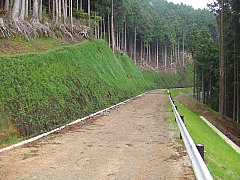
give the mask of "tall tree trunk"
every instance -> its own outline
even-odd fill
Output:
[[[42,0],[39,0],[39,16],[41,22],[43,18],[42,15]]]
[[[68,7],[67,10],[68,14],[67,12],[69,18],[70,16],[71,18],[71,13],[70,6],[71,2],[70,1],[72,0],[68,0],[67,7]]]
[[[29,12],[28,13],[29,9],[29,0],[26,0],[25,5],[25,17],[28,18]],[[50,2],[49,1],[49,3],[50,3]]]
[[[110,25],[110,15],[108,13],[108,37],[109,47],[111,47],[111,31],[110,28],[111,30]]]
[[[141,66],[143,66],[143,42],[141,38],[141,45],[140,56]]]
[[[118,30],[118,38],[119,36],[118,40],[119,38],[118,45],[119,49],[121,50],[121,33],[119,28]]]
[[[55,0],[51,1],[53,2],[52,9],[52,20],[55,21],[56,21],[55,7]]]
[[[151,66],[151,41],[149,44],[149,63]]]
[[[203,103],[207,103],[205,102],[205,98],[204,91],[205,93],[204,88],[204,72],[202,68],[201,73],[201,77],[202,75],[201,79],[202,87],[201,85],[201,90],[203,101]]]
[[[185,38],[183,33],[183,47],[182,54],[183,52],[182,56],[183,60],[182,58],[182,65],[185,66],[185,55],[184,57],[185,51]]]
[[[219,111],[222,119],[224,117],[225,113],[224,111],[225,107],[224,108],[225,100],[225,68],[224,51],[224,31],[223,27],[224,23],[224,0],[222,0],[221,5],[221,12],[220,29],[220,34],[221,38],[220,45],[220,89],[220,104]]]
[[[180,62],[180,43],[178,38],[178,54],[177,52],[178,56],[177,58],[178,60],[179,65],[180,64],[179,60]]]
[[[9,10],[9,0],[5,0],[5,3],[4,10],[7,11]]]
[[[19,12],[20,4],[20,0],[15,0],[14,3],[12,13],[12,19],[14,20],[18,20]]]
[[[103,16],[103,39],[106,40],[106,29],[105,18]]]
[[[38,15],[39,11],[38,13],[39,8],[38,5],[38,0],[34,0],[33,3],[33,10],[32,21],[37,21],[38,23],[39,19],[39,13]]]
[[[51,0],[48,0],[48,14],[50,18],[51,16]]]
[[[119,43],[118,34],[118,24],[116,22],[116,47],[118,47],[118,41]]]
[[[59,6],[58,1],[59,0],[55,0],[55,4],[56,14],[56,20],[55,18],[57,25],[59,22],[59,9],[58,4]]]
[[[88,0],[88,22],[89,20],[88,24],[90,28],[91,23],[90,25],[90,21],[91,17],[90,18],[91,15],[90,10],[91,12],[91,7],[90,0]]]
[[[125,52],[124,45],[124,29],[122,28],[121,41],[121,49],[124,53]]]
[[[237,69],[236,58],[236,36],[234,31],[234,52],[233,57],[234,55],[233,59],[234,57],[234,84],[233,82],[234,86],[233,105],[233,120],[236,121],[236,107],[237,99],[236,92],[237,88],[236,87],[237,83],[236,78],[237,80],[236,76],[237,77],[236,71],[237,73],[236,69],[237,71],[236,67]],[[235,28],[235,20],[234,22],[234,30]]]
[[[83,9],[82,0],[80,0],[80,9],[82,10]]]
[[[63,18],[65,26],[67,22],[67,18],[66,13],[67,15],[66,10],[66,6],[65,1],[68,1],[66,0],[62,0],[63,11],[63,15],[64,19]]]
[[[125,27],[124,40],[125,38],[124,43],[124,50],[126,54],[127,51],[127,26],[125,21]]]
[[[148,60],[149,62],[148,56],[149,58],[148,52],[149,54],[148,50],[149,52],[148,45],[148,41],[146,45],[145,44],[146,48],[146,55],[144,59],[145,59],[145,65],[148,65]]]
[[[175,46],[175,51],[174,55],[175,61],[176,67],[178,62],[177,57],[177,46]]]
[[[240,122],[240,73],[239,68],[240,70],[240,66],[239,62],[240,62],[239,56],[236,62],[237,62],[237,73],[236,71],[237,77],[236,76],[237,86],[237,91],[236,89],[237,93],[237,105],[236,109],[237,107],[236,111],[237,113],[236,117],[237,115],[237,120],[236,120],[239,124]]]
[[[97,40],[97,24],[95,23],[94,26],[94,35]],[[94,18],[96,23],[96,13],[95,11]]]
[[[25,12],[25,0],[22,0],[21,5],[21,11],[19,19],[22,20],[24,20]]]
[[[66,21],[68,21],[68,0],[65,0],[65,6],[64,4],[66,16]]]
[[[70,16],[71,28],[72,33],[73,31],[73,0],[70,0]]]
[[[112,36],[112,49],[114,53],[115,51],[115,40],[114,25],[114,6],[113,2],[115,1],[112,0],[112,6],[111,21],[111,30],[112,34],[111,32]]]
[[[193,90],[193,97],[196,98],[196,63],[195,60],[193,66],[194,66],[193,75],[194,79],[193,82],[194,80],[193,85],[194,85]]]
[[[210,72],[209,79],[209,87],[208,100],[208,106],[212,107],[212,72]]]
[[[99,22],[99,27],[98,25],[99,29],[99,39],[103,39],[103,23],[102,18]]]
[[[58,8],[59,8],[58,12],[59,20],[59,24],[61,24],[61,8],[62,10],[61,5],[61,0],[58,0]]]
[[[167,68],[167,45],[165,43],[165,71]]]
[[[156,47],[156,60],[157,66],[155,67],[159,68],[159,42],[157,40]]]
[[[136,53],[137,39],[137,31],[135,26],[134,31],[134,61],[136,66],[137,62],[136,57]]]

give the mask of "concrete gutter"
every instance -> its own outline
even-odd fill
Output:
[[[233,148],[236,152],[240,154],[240,147],[239,147],[226,136],[220,131],[212,124],[205,118],[202,116],[199,117],[210,127],[220,136],[223,140]]]

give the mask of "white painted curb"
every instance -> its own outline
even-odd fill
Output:
[[[70,126],[74,124],[78,123],[87,119],[89,119],[97,115],[103,114],[105,112],[112,109],[117,107],[118,106],[122,105],[138,97],[140,97],[149,92],[154,91],[152,90],[139,95],[124,101],[112,106],[97,112],[88,116],[77,120],[67,124],[55,129],[50,131],[37,136],[21,142],[10,146],[2,149],[0,149],[0,153],[23,145],[37,140],[44,137],[49,135],[55,132],[65,128],[65,127]]]
[[[205,118],[202,116],[199,117],[210,127],[226,142],[227,143],[238,153],[240,154],[240,147],[239,147],[226,136],[220,131],[212,124]]]

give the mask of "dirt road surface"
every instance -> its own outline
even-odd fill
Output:
[[[168,99],[163,90],[159,90],[150,92],[128,103],[94,118],[65,129],[58,133],[43,139],[35,143],[26,145],[6,152],[0,153],[0,179],[9,180],[151,180],[188,180],[195,179],[188,156],[181,143],[178,139],[179,133],[177,126],[173,121],[168,118],[171,112],[167,112],[167,108],[166,103]]]

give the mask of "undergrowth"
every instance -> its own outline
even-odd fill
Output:
[[[168,74],[160,75],[152,73],[142,73],[140,69],[134,65],[133,61],[127,55],[115,55],[108,46],[106,41],[96,40],[94,41],[83,41],[82,43],[54,49],[46,52],[32,54],[9,56],[4,56],[0,58],[1,87],[0,102],[0,122],[11,122],[12,129],[16,129],[20,132],[20,136],[28,137],[44,132],[85,116],[151,89],[184,85],[188,86],[192,84],[190,76],[188,78],[184,73],[180,74]],[[8,141],[6,135],[0,134],[0,141]],[[0,130],[5,129],[8,123],[0,123]],[[18,136],[16,132],[14,136]]]

